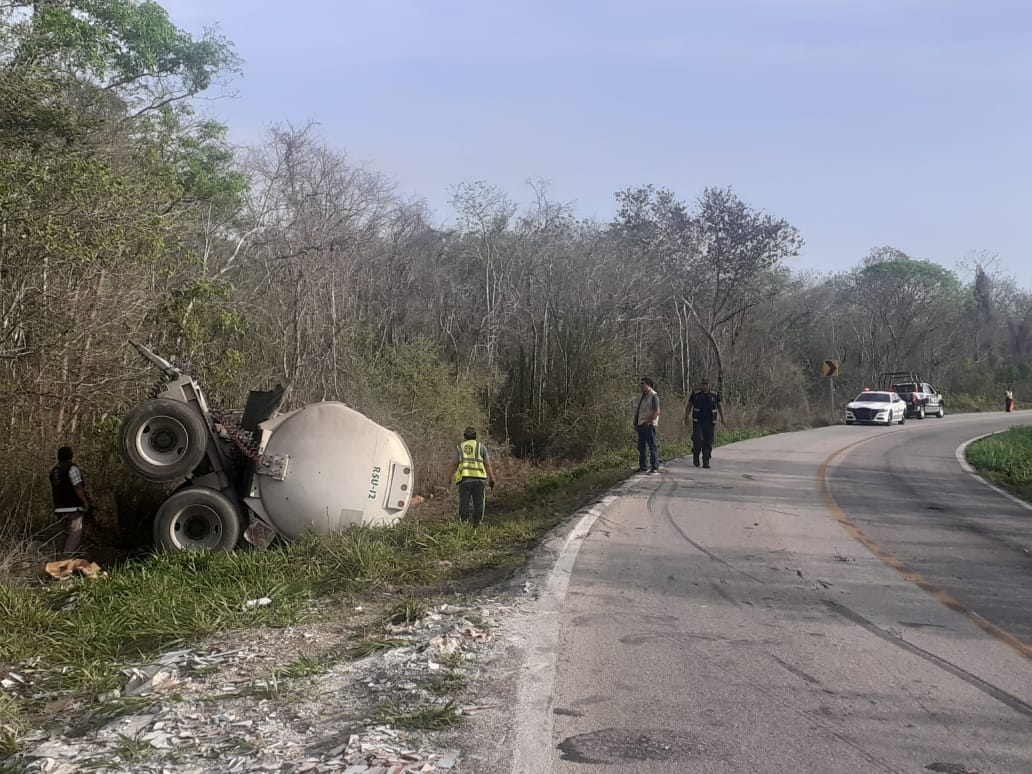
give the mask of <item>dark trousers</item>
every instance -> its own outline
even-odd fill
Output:
[[[656,427],[653,425],[637,425],[637,439],[639,455],[639,470],[658,470],[659,465]]]
[[[692,451],[694,460],[698,461],[701,453],[702,461],[707,462],[711,457],[715,431],[715,423],[707,422],[693,421],[692,436],[693,447]]]
[[[459,519],[463,522],[471,521],[474,526],[479,526],[484,517],[486,501],[486,480],[481,478],[467,478],[462,479],[458,484],[459,502]]]

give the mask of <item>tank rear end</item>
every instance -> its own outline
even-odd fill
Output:
[[[254,477],[249,500],[258,502],[271,526],[283,537],[294,540],[311,531],[326,534],[361,525],[390,525],[404,517],[411,500],[414,475],[411,455],[401,436],[342,403],[324,402],[307,406],[263,422],[260,426],[262,439],[261,460]]]

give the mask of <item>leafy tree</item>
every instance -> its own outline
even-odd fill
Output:
[[[160,5],[122,0],[39,0],[0,5],[0,257],[0,366],[4,409],[11,418],[0,441],[2,448],[27,450],[48,461],[56,444],[78,441],[85,425],[95,429],[105,415],[125,404],[134,374],[125,368],[125,337],[139,331],[178,282],[191,284],[182,267],[196,264],[202,213],[217,198],[226,207],[240,190],[240,178],[233,170],[220,126],[194,119],[188,101],[221,73],[233,71],[237,60],[228,44],[213,33],[196,40],[173,26]],[[0,470],[0,490],[8,484]]]
[[[124,106],[124,118],[132,118],[184,100],[208,89],[220,74],[237,70],[240,62],[225,39],[209,30],[199,40],[174,26],[163,8],[151,0],[13,0],[0,9],[0,21],[10,25],[9,46],[3,57],[8,72],[29,77],[47,72],[63,74],[69,89],[76,87],[95,102],[108,94]]]
[[[847,295],[857,313],[855,331],[872,378],[880,371],[912,368],[920,370],[930,378],[935,378],[942,356],[954,343],[952,335],[963,307],[962,289],[958,279],[952,272],[933,262],[915,260],[894,248],[880,248],[872,252],[850,276]]]
[[[684,298],[693,316],[704,330],[712,348],[716,363],[718,384],[723,381],[724,369],[719,338],[724,334],[732,350],[741,332],[746,313],[763,302],[774,297],[784,289],[788,273],[782,261],[799,253],[803,243],[798,231],[785,220],[752,209],[729,189],[708,188],[702,193],[693,222],[697,252],[688,269],[698,280],[693,296]]]
[[[690,320],[704,337],[719,384],[724,380],[724,348],[734,349],[742,331],[747,313],[783,290],[787,272],[782,261],[798,253],[802,242],[797,230],[784,220],[754,210],[728,189],[706,188],[693,211],[668,191],[648,186],[616,195],[621,206],[613,225],[614,232],[634,253],[641,275],[655,285],[672,288],[672,296],[657,299],[658,303],[672,306],[676,314],[681,363],[688,363],[686,326]],[[654,282],[662,278],[672,284]],[[682,383],[688,388],[687,374]]]

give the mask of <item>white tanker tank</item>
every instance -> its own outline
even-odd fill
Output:
[[[126,415],[120,435],[120,446],[128,465],[144,479],[162,483],[182,482],[160,507],[154,521],[154,544],[165,550],[230,550],[242,540],[265,547],[276,538],[295,540],[310,532],[326,534],[361,525],[390,525],[403,517],[411,501],[414,476],[411,454],[400,435],[340,402],[318,402],[283,414],[277,413],[285,391],[252,392],[244,412],[223,412],[210,405],[199,383],[143,346],[133,343],[143,356],[161,370],[164,377],[151,398]]]
[[[409,503],[412,484],[412,463],[410,453],[400,436],[342,403],[321,402],[275,417],[260,424],[263,442],[260,452],[264,460],[283,460],[282,473],[254,476],[252,489],[244,502],[257,511],[263,510],[267,519],[283,537],[294,540],[307,531],[332,532],[354,525],[392,523],[403,515]]]

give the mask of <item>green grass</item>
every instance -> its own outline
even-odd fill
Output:
[[[1027,502],[1032,502],[1032,427],[1016,426],[1005,432],[992,435],[970,444],[966,450],[967,460],[985,477]]]
[[[285,680],[299,679],[324,673],[332,666],[345,658],[343,653],[332,652],[315,656],[301,656],[293,661],[278,667],[273,670],[271,679],[278,682]]]
[[[384,624],[397,625],[411,624],[423,618],[432,606],[431,602],[424,598],[406,598],[395,603],[383,613],[382,620]]]
[[[235,756],[250,756],[260,751],[261,747],[253,742],[238,737],[228,740],[224,745],[220,747],[218,751],[220,755],[228,757]]]
[[[395,638],[376,636],[367,636],[353,644],[347,651],[346,655],[352,659],[361,659],[367,657],[376,653],[395,649],[410,644],[406,640]]]
[[[0,692],[0,759],[16,752],[18,748],[17,741],[18,734],[29,730],[20,714],[17,700],[5,692]]]
[[[381,705],[376,714],[376,722],[384,724],[388,724],[396,728],[422,730],[439,730],[451,728],[460,723],[462,719],[455,703],[450,700],[442,705],[430,705],[414,707],[402,707],[389,702]]]
[[[468,679],[454,668],[449,668],[442,672],[430,676],[420,683],[423,689],[437,696],[450,697],[460,693],[467,687]]]
[[[12,624],[0,628],[0,655],[3,665],[13,666],[35,657],[52,669],[61,672],[63,687],[95,692],[114,687],[114,662],[125,663],[221,630],[258,624],[281,625],[298,620],[309,602],[310,590],[298,572],[273,552],[246,552],[237,554],[168,554],[131,564],[112,572],[108,578],[71,581],[33,588],[0,585],[0,619]],[[273,605],[244,610],[244,602],[257,596],[272,596]]]
[[[23,582],[0,585],[0,672],[16,671],[30,683],[22,692],[0,694],[0,758],[15,751],[17,736],[46,722],[45,704],[61,698],[85,699],[89,716],[103,717],[118,710],[119,702],[98,703],[97,695],[124,685],[123,666],[146,662],[167,649],[188,645],[216,632],[260,627],[279,627],[324,617],[346,618],[355,603],[392,594],[396,600],[380,615],[381,631],[370,633],[339,656],[353,658],[405,644],[382,631],[383,624],[415,622],[430,609],[429,597],[439,592],[475,589],[508,577],[526,562],[529,553],[547,531],[630,475],[638,453],[630,449],[598,455],[587,463],[533,476],[518,490],[491,498],[487,520],[477,530],[453,520],[433,522],[405,521],[392,528],[360,528],[337,536],[307,539],[276,550],[158,555],[110,569],[108,577],[27,585]],[[272,675],[273,682],[315,674],[329,662],[320,656],[296,660]],[[451,715],[434,708],[417,711],[412,723],[447,724]],[[690,454],[690,443],[662,443],[664,460]],[[757,437],[761,432],[718,433],[717,444]],[[247,601],[268,596],[272,604],[247,608]],[[134,745],[127,741],[123,754],[132,755]],[[442,693],[456,685],[440,685]]]
[[[155,706],[160,700],[153,695],[148,696],[121,696],[107,699],[93,704],[87,712],[78,714],[68,722],[69,735],[78,736],[94,731],[106,725],[110,722],[120,717],[139,713]]]
[[[155,749],[149,742],[142,740],[137,737],[131,737],[124,735],[119,735],[118,742],[111,750],[112,757],[122,765],[142,762],[150,757]]]

